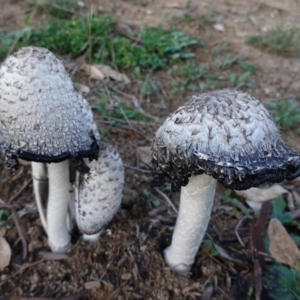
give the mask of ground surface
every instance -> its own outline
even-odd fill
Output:
[[[12,259],[10,265],[0,273],[0,299],[14,299],[40,297],[35,299],[58,298],[75,299],[82,295],[82,299],[174,299],[246,299],[245,293],[240,297],[234,290],[238,286],[243,292],[254,286],[253,267],[249,243],[250,221],[245,221],[239,230],[245,244],[244,249],[235,237],[234,230],[242,215],[238,213],[232,215],[228,206],[220,210],[224,189],[219,186],[209,229],[210,237],[224,248],[239,252],[243,257],[238,261],[230,261],[220,256],[215,257],[202,247],[199,251],[191,275],[175,275],[165,264],[162,257],[162,250],[169,244],[176,216],[174,212],[154,189],[149,188],[151,177],[146,166],[139,164],[137,157],[137,148],[141,146],[149,146],[153,135],[159,124],[167,115],[185,101],[184,97],[171,93],[170,79],[162,70],[153,74],[152,80],[159,83],[161,87],[155,96],[138,98],[135,82],[125,87],[116,86],[125,93],[117,99],[133,107],[133,98],[137,99],[144,111],[155,118],[147,124],[136,121],[125,122],[123,128],[111,127],[105,138],[117,147],[126,166],[126,186],[122,209],[103,233],[100,241],[92,245],[85,244],[75,235],[72,250],[61,260],[56,260],[40,255],[39,251],[49,251],[46,236],[43,231],[34,203],[31,184],[29,184],[20,197],[13,203],[18,211],[25,207],[30,210],[21,218],[22,225],[29,237],[28,252],[26,259],[22,260],[22,245],[13,220],[3,223],[3,234],[12,248]],[[300,93],[299,78],[300,59],[284,58],[266,53],[245,44],[245,37],[251,34],[257,34],[277,24],[286,23],[300,23],[300,6],[294,1],[220,1],[188,1],[184,0],[170,1],[153,0],[121,1],[93,0],[85,6],[90,5],[91,10],[98,10],[114,15],[134,28],[158,25],[168,28],[176,26],[193,36],[203,40],[205,45],[196,51],[198,61],[213,64],[214,55],[230,53],[237,56],[246,57],[259,68],[255,76],[256,86],[249,90],[256,95],[265,103],[291,97],[297,99]],[[2,0],[0,4],[0,28],[7,31],[23,27],[27,12],[20,0]],[[0,171],[0,190],[1,198],[6,201],[21,188],[24,183],[30,179],[30,166],[22,166],[13,177],[2,167]],[[88,79],[86,75],[78,72],[72,77],[74,81],[90,87],[90,91],[85,97],[92,103],[97,102],[97,89],[103,89],[103,83]],[[300,138],[295,132],[290,131],[282,135],[290,146],[300,152]],[[95,112],[98,125],[103,131],[108,128],[107,119]],[[171,194],[164,188],[165,193],[178,205],[178,194]],[[153,213],[154,206],[158,202],[163,208]],[[33,15],[36,25],[42,21],[42,17]],[[224,30],[219,31],[214,28],[214,24],[222,24]],[[160,99],[164,99],[164,110],[159,107]],[[183,16],[189,16],[189,22],[182,22]],[[153,194],[156,201],[149,197],[149,193]]]

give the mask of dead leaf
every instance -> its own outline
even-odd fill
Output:
[[[125,84],[129,84],[131,82],[129,78],[124,74],[117,71],[111,68],[110,66],[106,65],[97,65],[94,67],[97,67],[99,71],[103,74],[104,78],[108,77],[116,81],[121,82]]]
[[[97,66],[84,63],[83,63],[80,68],[80,70],[82,70],[88,74],[93,79],[95,79],[101,81],[105,78],[104,74],[97,68]]]
[[[264,202],[274,199],[280,195],[286,194],[288,195],[288,199],[287,200],[289,209],[292,210],[294,209],[293,197],[291,193],[287,190],[281,186],[277,184],[276,184],[267,189],[255,188],[251,188],[246,190],[240,191],[235,191],[236,194],[246,199],[248,205],[255,211],[259,211],[261,208],[261,204]]]
[[[270,252],[276,261],[280,263],[287,264],[293,267],[298,259],[300,259],[300,252],[296,244],[289,235],[284,227],[278,219],[275,218],[270,220],[268,228],[268,234],[270,241]]]
[[[238,263],[243,264],[247,264],[248,259],[245,255],[238,253],[225,249],[222,247],[214,243],[214,246],[220,255],[221,256],[225,259]]]
[[[186,297],[194,299],[201,296],[201,294],[199,293],[201,289],[201,284],[199,282],[195,282],[190,285],[184,288],[183,287],[182,294]]]
[[[83,95],[84,94],[89,94],[90,92],[90,88],[87,86],[83,84],[77,83],[75,84],[75,88],[79,94]]]
[[[6,267],[9,265],[11,257],[11,250],[10,245],[9,245],[4,237],[0,237],[0,271],[1,271]]]
[[[140,164],[149,166],[149,165],[151,161],[151,147],[149,146],[139,146],[141,147],[137,147],[136,152],[138,164],[139,166],[142,165]]]

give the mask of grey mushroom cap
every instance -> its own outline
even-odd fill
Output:
[[[90,108],[86,100],[74,90],[72,82],[62,63],[56,56],[46,49],[37,47],[24,47],[8,57],[0,66],[0,147],[9,159],[21,158],[26,160],[40,162],[59,162],[72,157],[97,157],[98,151],[99,134]]]
[[[173,190],[177,190],[182,186],[187,185],[190,176],[204,174],[210,175],[226,187],[241,190],[260,185],[265,182],[279,182],[285,180],[292,180],[300,175],[300,155],[289,148],[282,140],[276,126],[271,119],[269,113],[257,99],[246,93],[238,91],[225,89],[201,94],[192,97],[190,101],[170,115],[156,132],[152,146],[152,159],[151,163],[153,175],[153,185],[158,186],[167,181],[172,183]]]
[[[80,170],[76,172],[75,191],[75,214],[77,226],[82,233],[91,235],[101,231],[112,219],[119,209],[121,202],[124,183],[124,169],[122,160],[117,150],[111,145],[107,143],[101,142],[99,150],[98,159],[90,162],[88,159],[83,159],[82,163],[84,163],[86,168],[85,172],[82,171],[82,165]]]

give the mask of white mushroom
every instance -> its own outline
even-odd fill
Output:
[[[122,161],[116,149],[109,144],[101,142],[98,159],[90,162],[86,158],[84,161],[89,169],[88,173],[77,172],[75,186],[75,212],[76,222],[80,231],[83,233],[83,240],[90,242],[94,242],[98,240],[102,230],[112,219],[119,209],[121,202],[124,183],[124,170]]]
[[[179,212],[170,247],[165,250],[165,260],[172,269],[179,273],[189,272],[208,225],[212,208],[216,185],[216,181],[227,187],[239,190],[257,186],[267,181],[274,182],[279,182],[286,179],[291,180],[300,175],[300,158],[299,154],[290,149],[282,140],[279,133],[268,112],[258,100],[246,93],[230,90],[221,90],[193,96],[191,100],[168,117],[156,133],[152,146],[152,167],[154,179],[152,184],[159,186],[165,181],[171,182],[174,190],[181,188],[181,192]]]
[[[85,157],[96,158],[98,153],[99,134],[90,108],[86,100],[74,90],[72,82],[62,63],[47,49],[35,47],[25,47],[8,57],[2,64],[0,68],[0,133],[2,137],[0,141],[1,150],[5,153],[8,167],[15,167],[16,159],[20,158],[39,163],[48,163],[49,189],[47,212],[47,220],[42,220],[47,232],[50,245],[53,251],[64,252],[70,245],[70,236],[67,228],[66,219],[69,197],[69,164],[68,159],[72,157]],[[42,166],[38,167],[33,162],[33,170],[34,188],[38,204],[41,198],[39,191],[41,186],[38,182],[46,176]],[[40,204],[38,211],[42,212]]]

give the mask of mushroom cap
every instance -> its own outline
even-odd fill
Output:
[[[8,57],[0,66],[0,147],[9,159],[21,158],[26,160],[40,162],[59,162],[72,157],[97,157],[99,134],[91,110],[86,100],[74,90],[72,82],[62,63],[55,55],[45,48],[33,47],[24,47]]]
[[[257,99],[246,93],[238,91],[225,89],[201,94],[192,97],[190,101],[170,115],[156,132],[152,146],[152,158],[151,165],[154,178],[153,185],[159,186],[165,181],[171,182],[174,190],[186,185],[190,176],[206,173],[216,179],[226,187],[240,190],[259,185],[267,181],[274,182],[279,182],[285,179],[292,180],[300,175],[300,158],[299,154],[290,149],[282,140],[276,126],[271,119],[269,113]]]
[[[83,159],[88,171],[84,173],[77,170],[75,186],[75,214],[77,226],[82,233],[90,235],[101,231],[112,219],[119,209],[121,202],[124,183],[124,169],[122,161],[116,149],[111,145],[107,143],[101,142],[99,151],[98,160],[89,161],[88,159]]]

